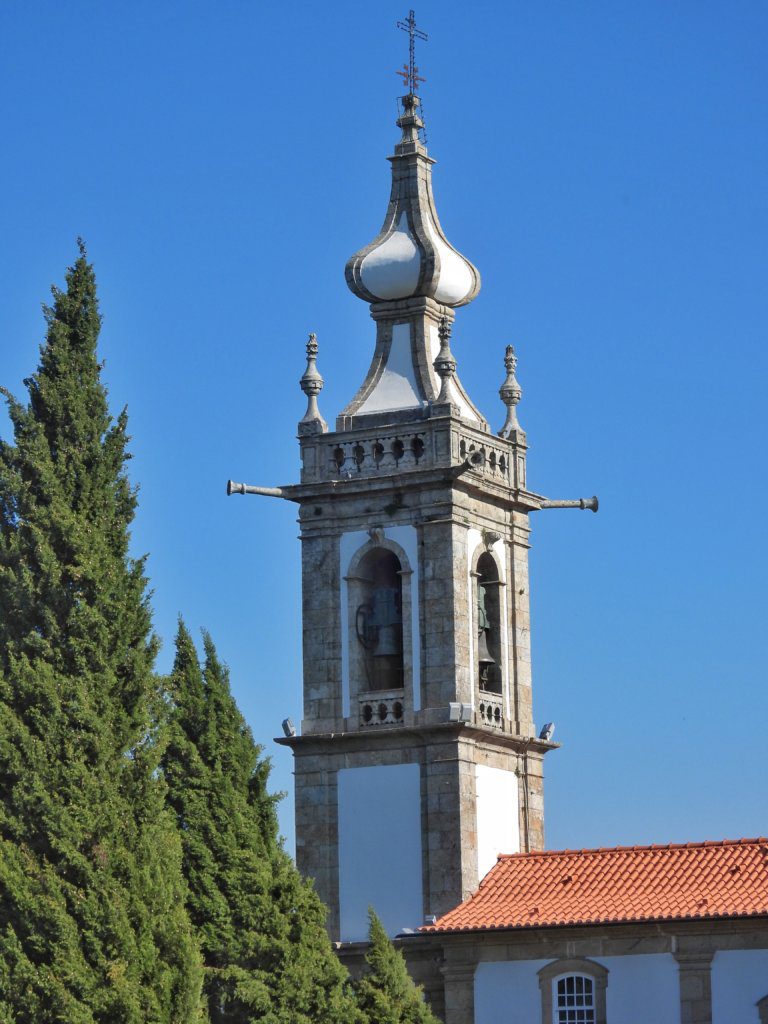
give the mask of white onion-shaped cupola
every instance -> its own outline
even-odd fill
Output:
[[[431,176],[433,163],[418,135],[424,124],[418,116],[419,98],[410,94],[402,98],[403,114],[396,123],[402,130],[402,137],[390,159],[392,163],[392,185],[390,201],[381,231],[373,241],[350,258],[345,269],[347,283],[354,294],[370,303],[422,297],[432,299],[443,306],[456,307],[465,305],[474,299],[480,288],[480,275],[476,268],[448,242],[439,222],[432,192]]]

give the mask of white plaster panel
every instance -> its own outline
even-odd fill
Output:
[[[482,963],[478,965],[475,975],[475,1007],[474,1024],[541,1024],[541,998],[537,972],[549,961],[543,960],[531,960],[514,962]]]
[[[372,391],[357,411],[357,415],[425,405],[425,401],[419,396],[412,356],[409,324],[394,324],[391,345],[386,363]]]
[[[678,965],[671,954],[648,954],[597,958],[593,958],[609,970],[606,994],[606,1011],[609,1024],[638,1024],[639,1020],[652,1022],[656,1024],[680,1024],[680,998]]]
[[[608,969],[606,1007],[609,1024],[638,1024],[642,1021],[657,1024],[680,1024],[680,1002],[677,964],[671,954],[649,954],[595,958],[591,958]],[[538,1024],[541,1020],[541,996],[538,973],[550,960],[480,963],[475,974],[475,1024]],[[727,1024],[755,1024],[756,1018],[728,1017]],[[726,1024],[726,1018],[719,1020],[715,1017],[714,1024]]]
[[[768,949],[756,950],[733,950],[716,952],[712,964],[712,1024],[757,1024],[758,1014],[755,1003],[768,994]]]
[[[476,819],[478,875],[481,880],[495,864],[499,853],[516,853],[520,851],[519,830],[518,779],[514,772],[478,763],[475,767],[476,775]]]
[[[407,557],[412,574],[410,578],[411,604],[413,710],[418,711],[421,707],[419,612],[419,570],[417,536],[415,527],[407,525],[385,528],[385,536],[400,546]],[[344,717],[350,717],[350,662],[348,616],[348,585],[346,579],[352,559],[357,551],[371,540],[367,531],[349,531],[340,536],[340,587],[342,678],[342,713]]]
[[[402,212],[398,220],[395,231],[379,246],[373,250],[364,258],[360,267],[360,275],[365,288],[380,299],[391,299],[404,298],[412,295],[418,283],[421,265],[421,256],[417,245],[409,229],[406,212]]]
[[[440,272],[435,293],[436,301],[450,305],[454,305],[462,301],[469,293],[473,287],[474,279],[466,261],[448,245],[443,240],[439,235],[432,222],[431,215],[424,218],[424,225],[437,252],[440,262]]]
[[[340,934],[342,942],[366,939],[368,930],[368,907],[372,905],[390,936],[408,928],[417,928],[423,923],[420,767],[414,764],[341,769],[338,774],[339,868]]]

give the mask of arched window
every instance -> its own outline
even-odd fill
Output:
[[[554,1007],[553,1017],[555,1024],[595,1024],[596,1016],[594,982],[591,977],[579,974],[570,974],[559,978],[554,982],[555,988],[553,995]]]
[[[392,551],[382,548],[374,548],[366,554],[359,564],[358,579],[361,585],[358,591],[360,599],[355,609],[355,635],[362,654],[360,661],[363,670],[360,689],[364,691],[388,690],[402,688],[404,684],[403,644],[402,564]]]
[[[557,960],[547,965],[538,972],[542,998],[542,1024],[606,1024],[606,1003],[607,969],[593,960]]]
[[[484,552],[477,561],[477,644],[476,649],[477,675],[480,691],[502,694],[501,602],[500,597],[500,583],[498,567],[494,558],[490,553]]]
[[[756,1005],[757,1007],[760,1024],[768,1024],[768,994],[759,1000]]]

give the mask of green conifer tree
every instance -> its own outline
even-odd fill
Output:
[[[181,621],[176,640],[176,658],[169,684],[169,702],[172,708],[169,736],[162,763],[183,839],[190,916],[198,930],[205,966],[205,991],[212,1024],[357,1024],[358,1014],[346,973],[336,957],[325,930],[326,911],[310,883],[302,879],[279,842],[274,798],[267,793],[269,767],[229,692],[228,672],[219,660],[210,636],[204,635],[205,659],[202,669],[194,644]]]
[[[410,977],[402,952],[394,947],[374,911],[369,909],[369,948],[366,954],[366,959],[369,969],[356,984],[356,993],[365,1024],[441,1024],[423,999],[421,990]]]
[[[6,390],[15,443],[0,441],[0,1022],[20,1024],[187,1024],[200,1019],[201,968],[194,935],[186,912],[180,838],[166,803],[153,720],[159,693],[153,667],[157,643],[152,633],[143,562],[128,556],[129,532],[137,498],[126,476],[126,414],[111,420],[96,351],[100,323],[94,274],[81,242],[79,257],[67,273],[65,291],[54,289],[38,371],[27,381],[28,404],[17,402]]]

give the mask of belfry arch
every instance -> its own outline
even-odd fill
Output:
[[[363,727],[402,721],[406,712],[413,710],[412,604],[411,583],[412,571],[407,554],[399,544],[376,531],[375,536],[356,551],[350,560],[344,579],[346,583],[346,609],[342,609],[348,641],[348,680],[351,716],[358,719],[357,725]]]

